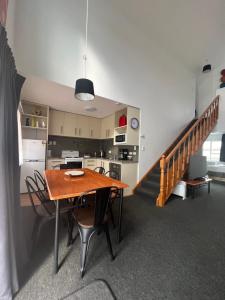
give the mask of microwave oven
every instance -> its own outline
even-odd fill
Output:
[[[126,143],[126,134],[118,134],[120,135],[116,135],[115,138],[115,142],[118,143]]]

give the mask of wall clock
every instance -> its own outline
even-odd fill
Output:
[[[139,120],[136,118],[131,118],[131,128],[133,129],[137,129],[139,126]]]

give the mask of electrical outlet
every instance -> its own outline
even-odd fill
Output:
[[[134,148],[135,152],[137,148],[135,145]]]
[[[132,155],[132,152],[129,152],[129,155]]]
[[[49,141],[49,145],[52,145],[52,141]]]
[[[133,155],[136,155],[136,152],[133,152]]]

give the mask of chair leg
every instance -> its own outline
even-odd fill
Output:
[[[115,258],[114,254],[113,256],[113,252],[110,236],[107,222],[104,226],[104,231],[105,229],[106,236],[108,247],[111,257],[112,260],[116,259]]]
[[[116,227],[114,217],[112,209],[112,205],[113,204],[109,203],[109,210],[112,223],[114,230]]]
[[[91,237],[95,231],[95,229],[93,228],[84,228],[80,226],[79,225],[79,230],[81,242],[81,251],[80,268],[81,278],[83,278],[85,271],[86,261],[89,245],[89,244]]]

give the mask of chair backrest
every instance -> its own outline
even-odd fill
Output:
[[[95,205],[94,220],[94,226],[98,226],[103,224],[104,223],[104,219],[107,211],[109,202],[111,198],[112,190],[112,188],[115,192],[116,187],[112,187],[100,188],[100,189],[88,191],[82,194],[80,198],[81,199],[80,204],[86,206],[88,203],[87,204],[85,200],[88,199],[87,195],[91,195],[91,201],[94,201]],[[78,209],[78,215],[79,213],[79,207]]]
[[[27,176],[25,180],[25,181],[27,188],[29,197],[35,214],[40,216],[36,207],[36,206],[37,201],[38,199],[40,206],[41,204],[45,211],[50,217],[52,215],[50,211],[48,209],[46,204],[48,201],[44,192],[41,190],[40,189],[36,182],[37,181],[30,176]]]
[[[93,170],[99,173],[100,174],[105,174],[105,169],[102,167],[97,167]]]
[[[120,180],[120,176],[119,175],[116,171],[112,170],[109,171],[104,174],[104,175],[108,176],[107,175],[111,178],[118,180]]]
[[[46,190],[47,192],[47,186],[45,180],[41,174],[38,170],[34,170],[34,178],[40,190]]]

